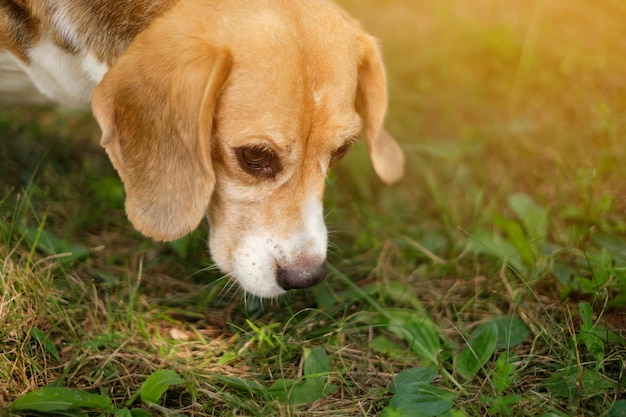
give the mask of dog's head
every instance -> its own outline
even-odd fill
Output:
[[[320,282],[325,274],[327,233],[323,218],[322,199],[327,171],[342,158],[362,130],[376,172],[387,184],[398,180],[403,174],[403,154],[396,142],[382,128],[387,102],[384,70],[375,41],[341,10],[324,2],[277,1],[275,7],[244,1],[210,2],[193,0],[181,2],[142,32],[109,71],[93,94],[93,111],[103,130],[102,142],[125,184],[127,216],[139,231],[158,240],[173,240],[191,232],[207,214],[210,226],[210,252],[220,270],[233,276],[247,292],[264,297],[276,296],[289,289],[307,287]]]

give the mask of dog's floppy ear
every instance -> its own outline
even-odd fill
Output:
[[[387,93],[385,72],[376,42],[372,37],[362,34],[360,38],[361,56],[358,72],[358,85],[356,99],[356,108],[365,122],[365,137],[367,148],[375,170],[380,178],[388,184],[398,181],[403,175],[404,169],[404,154],[395,140],[383,128],[383,123],[387,107]]]
[[[215,102],[228,76],[232,60],[229,52],[211,46],[199,36],[186,35],[173,26],[155,23],[142,32],[107,73],[95,90],[92,99],[92,109],[103,133],[101,141],[124,183],[126,194],[126,212],[133,225],[142,233],[157,240],[171,240],[179,238],[196,228],[206,213],[215,182],[210,153],[210,140]]]

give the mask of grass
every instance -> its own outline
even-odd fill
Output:
[[[331,238],[329,277],[322,285],[269,303],[243,297],[212,268],[206,246],[206,226],[174,244],[158,244],[144,239],[128,224],[123,211],[123,187],[98,144],[98,130],[89,116],[17,108],[0,114],[0,410],[20,415],[88,415],[293,416],[622,416],[626,411],[626,164],[626,94],[626,46],[621,35],[626,12],[621,0],[509,2],[491,0],[434,2],[345,0],[340,2],[383,42],[390,83],[388,129],[402,142],[408,158],[407,178],[397,186],[385,187],[374,177],[362,145],[355,148],[329,178],[326,201]]]

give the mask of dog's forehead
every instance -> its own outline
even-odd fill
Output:
[[[342,136],[344,131],[358,130],[359,120],[354,108],[357,85],[358,47],[354,31],[341,19],[330,32],[322,28],[288,27],[287,23],[280,21],[284,33],[276,33],[252,36],[253,40],[232,45],[233,67],[220,101],[219,109],[221,126],[231,132],[237,131],[239,139],[264,131],[279,143],[285,144],[314,130],[331,132],[338,131],[333,136]],[[272,29],[276,31],[277,22],[273,20]]]

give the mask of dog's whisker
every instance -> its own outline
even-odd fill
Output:
[[[219,301],[223,301],[227,295],[231,294],[234,291],[236,291],[236,285],[237,283],[232,273],[228,273],[230,274],[225,274],[215,282],[220,282],[226,279],[226,283],[222,287],[218,293]]]
[[[238,292],[239,287],[237,286],[237,282],[234,276],[229,276],[229,280],[225,287],[224,286],[225,291],[233,296]]]
[[[334,254],[341,252],[341,247],[335,244],[329,244],[327,249],[329,253]]]
[[[216,272],[220,271],[218,267],[215,265],[213,264],[211,264],[192,272],[190,276],[194,276],[199,274],[202,273],[207,272],[209,273]]]

